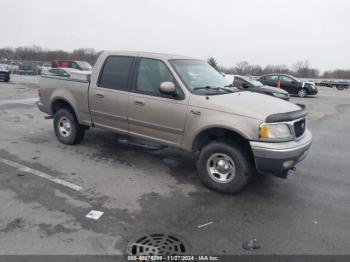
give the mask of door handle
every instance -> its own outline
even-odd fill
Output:
[[[145,102],[141,100],[134,100],[134,104],[140,106],[146,105],[145,104]]]
[[[190,114],[191,113],[195,115],[201,115],[201,112],[197,110],[192,110],[194,109],[190,110]]]
[[[104,94],[102,93],[97,93],[94,95],[98,98],[104,98]]]

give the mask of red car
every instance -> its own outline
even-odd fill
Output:
[[[71,68],[83,71],[90,71],[92,70],[92,66],[87,62],[83,61],[62,60],[54,60],[52,63],[52,68]]]

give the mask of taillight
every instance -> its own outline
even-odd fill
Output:
[[[41,94],[41,91],[39,87],[38,91],[38,95],[40,98]]]

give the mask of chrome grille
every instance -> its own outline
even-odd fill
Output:
[[[300,120],[294,123],[294,129],[295,135],[297,138],[303,135],[306,129],[306,121],[307,120],[304,119]]]

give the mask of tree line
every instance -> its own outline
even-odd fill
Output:
[[[298,61],[290,67],[286,65],[268,65],[264,67],[257,65],[249,64],[248,62],[244,61],[238,63],[234,66],[230,67],[224,67],[219,65],[216,58],[212,57],[209,57],[207,62],[219,71],[229,74],[248,75],[258,76],[271,73],[283,73],[293,75],[297,77],[308,78],[329,78],[350,79],[350,69],[345,70],[341,69],[337,70],[323,72],[323,74],[317,69],[312,67],[309,61]],[[99,55],[102,51],[97,51],[92,48],[80,48],[69,52],[61,50],[54,50],[44,49],[38,46],[31,46],[29,47],[20,47],[14,48],[8,47],[4,48],[0,48],[0,61],[7,61],[20,60],[33,61],[50,62],[56,59],[69,60],[81,60],[86,61],[93,65],[94,65]]]
[[[321,74],[320,70],[312,67],[309,61],[299,61],[289,67],[290,66],[284,65],[267,65],[263,67],[259,65],[252,65],[245,61],[240,62],[233,66],[228,68],[220,65],[215,57],[209,57],[207,62],[217,70],[224,73],[228,74],[243,75],[255,76],[259,76],[272,73],[280,73],[292,75],[296,77],[305,78],[321,78],[344,79],[350,79],[350,69],[346,70],[341,69],[335,70],[326,71]]]
[[[86,61],[93,65],[96,62],[97,58],[101,52],[97,52],[94,48],[82,48],[74,50],[71,52],[60,50],[52,50],[44,49],[38,46],[32,46],[30,47],[22,47],[12,48],[8,47],[4,48],[0,48],[0,61],[6,61],[21,60],[30,61],[51,62],[56,59],[67,60],[79,60]]]

